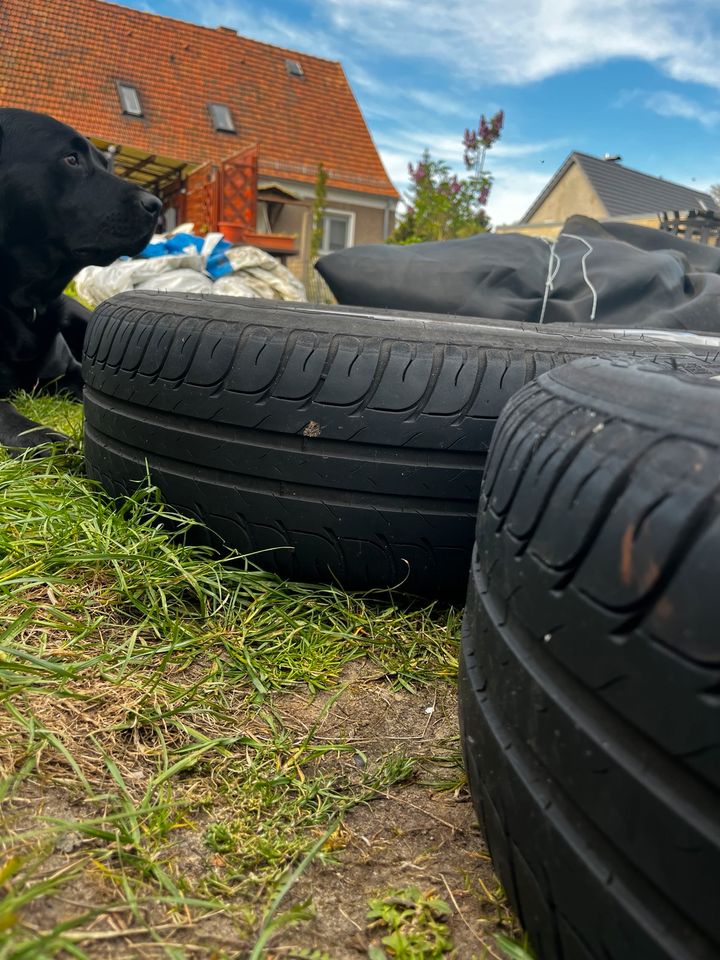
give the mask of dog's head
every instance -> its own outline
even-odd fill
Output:
[[[134,255],[143,249],[153,233],[161,207],[160,201],[137,185],[123,180],[109,172],[106,158],[87,139],[70,127],[46,115],[3,107],[0,111],[0,292],[10,300],[24,301],[55,297],[81,268],[90,264],[107,265],[121,255]]]

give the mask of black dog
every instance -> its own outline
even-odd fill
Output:
[[[46,115],[4,107],[0,111],[0,444],[15,451],[68,439],[22,416],[5,398],[18,389],[30,390],[45,380],[54,379],[56,385],[80,399],[82,390],[80,359],[89,312],[61,292],[84,265],[110,265],[118,256],[138,254],[152,236],[162,203],[150,193],[108,172],[105,156],[76,131]]]

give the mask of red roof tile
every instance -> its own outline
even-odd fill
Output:
[[[326,166],[330,186],[390,197],[398,196],[386,173],[340,63],[250,40],[225,29],[211,29],[97,0],[40,0],[1,0],[0,13],[0,104],[46,112],[93,137],[192,163],[222,159],[251,144],[258,143],[260,175],[313,183],[319,162]],[[115,82],[120,81],[138,88],[144,112],[142,119],[122,115]],[[215,132],[207,109],[210,102],[226,104],[231,110],[238,135]],[[302,77],[288,75],[286,58],[297,60],[305,71]]]

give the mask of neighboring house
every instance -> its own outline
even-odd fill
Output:
[[[398,195],[385,170],[340,63],[246,39],[227,27],[207,28],[97,0],[45,0],[30,4],[23,0],[1,0],[0,15],[0,104],[45,112],[78,129],[111,155],[118,174],[142,182],[164,199],[168,226],[191,218],[199,229],[216,229],[219,221],[235,225],[237,236],[280,255],[293,255],[291,266],[300,275],[309,254],[313,200],[319,163],[329,172],[322,253],[359,243],[382,242],[393,229]]]
[[[620,220],[654,228],[660,226],[660,214],[667,211],[714,210],[717,204],[709,194],[627,168],[614,157],[598,158],[584,153],[572,152],[517,224],[499,226],[495,232],[502,233],[513,232],[536,236],[556,237],[568,217],[579,214],[599,220]]]

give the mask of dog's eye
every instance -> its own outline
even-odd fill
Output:
[[[64,158],[66,163],[71,166],[78,166],[80,163],[80,159],[77,153],[71,153]]]

